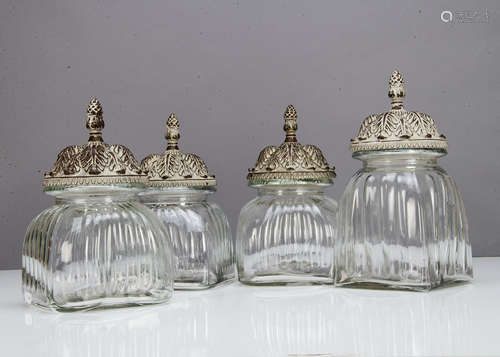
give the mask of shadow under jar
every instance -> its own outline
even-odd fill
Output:
[[[258,196],[246,204],[240,212],[237,231],[237,263],[239,279],[242,283],[258,285],[315,284],[333,284],[334,248],[334,240],[337,206],[334,200],[325,195],[324,190],[333,183],[335,172],[329,165],[318,148],[311,145],[303,145],[298,142],[295,133],[297,129],[297,115],[293,106],[289,106],[285,112],[285,124],[286,138],[284,143],[279,146],[267,146],[260,154],[255,167],[249,170],[248,178],[250,186],[256,188]]]
[[[61,151],[51,172],[47,173],[43,182],[45,192],[56,198],[55,205],[41,212],[28,226],[22,252],[22,277],[24,298],[26,303],[57,311],[70,311],[160,303],[169,300],[173,291],[173,257],[162,224],[148,208],[136,200],[136,193],[144,187],[145,178],[132,154],[126,147],[119,145],[108,145],[102,141],[101,132],[103,125],[101,104],[94,98],[89,104],[87,126],[90,131],[89,142],[82,146],[70,146]]]
[[[205,163],[196,155],[183,153],[178,149],[179,129],[179,123],[175,115],[171,114],[167,121],[167,148],[163,153],[150,155],[142,161],[142,168],[148,175],[147,189],[140,194],[140,200],[154,212],[165,227],[176,257],[177,271],[174,285],[175,289],[206,289],[234,279],[235,275],[233,247],[229,224],[226,216],[217,204],[207,200],[210,195],[215,192],[216,182],[215,177],[209,174]]]
[[[434,122],[427,114],[406,111],[402,104],[405,93],[401,74],[396,71],[391,75],[389,96],[392,100],[392,108],[389,112],[367,117],[363,123],[357,138],[353,139],[351,145],[353,157],[362,161],[364,165],[349,181],[340,200],[336,284],[342,285],[425,291],[444,284],[472,280],[472,257],[466,216],[463,201],[454,181],[438,164],[437,159],[447,153],[447,139],[439,134]]]

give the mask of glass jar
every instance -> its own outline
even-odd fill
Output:
[[[205,163],[196,155],[183,153],[178,149],[179,131],[179,121],[172,113],[167,121],[167,129],[166,138],[168,143],[167,148],[163,153],[150,155],[142,161],[141,166],[148,176],[147,189],[140,194],[140,200],[156,214],[165,227],[176,257],[177,269],[174,285],[175,289],[202,289],[209,288],[234,279],[235,275],[233,247],[230,228],[227,217],[218,205],[206,199],[215,191],[216,183],[215,177],[209,174]]]
[[[267,147],[260,154],[255,167],[249,170],[249,185],[256,188],[258,196],[249,202],[243,207],[239,216],[237,232],[237,263],[239,279],[244,284],[333,284],[334,248],[334,238],[336,222],[337,205],[334,200],[325,195],[324,189],[331,185],[335,176],[334,168],[330,168],[318,147],[310,145],[300,145],[295,136],[297,115],[293,106],[289,106],[285,112],[285,130],[287,134],[285,142],[278,147],[273,146]]]
[[[401,74],[396,71],[391,75],[389,95],[393,102],[391,111],[365,119],[357,138],[352,141],[353,157],[362,161],[364,166],[349,180],[340,201],[336,281],[338,285],[371,286],[395,289],[426,290],[448,283],[472,280],[472,258],[467,221],[463,201],[454,181],[437,163],[437,159],[447,153],[447,139],[438,133],[433,120],[427,114],[406,111],[402,104],[405,93]]]
[[[22,252],[22,283],[25,302],[40,307],[57,311],[88,310],[98,308],[149,304],[165,302],[171,297],[173,289],[173,259],[171,249],[163,226],[151,210],[136,200],[136,193],[143,187],[146,178],[130,151],[125,146],[104,144],[100,132],[104,126],[101,104],[94,98],[89,105],[87,127],[90,131],[89,142],[82,146],[70,146],[61,151],[51,172],[47,173],[43,182],[44,190],[50,195],[55,197],[55,205],[41,212],[29,225]]]

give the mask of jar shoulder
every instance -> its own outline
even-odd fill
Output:
[[[147,205],[164,224],[169,224],[190,226],[194,224],[198,226],[202,224],[205,225],[221,225],[230,226],[226,215],[219,205],[212,201],[202,201],[200,202],[193,202],[184,204],[156,203]]]
[[[332,198],[324,194],[309,194],[307,195],[268,195],[258,196],[247,203],[241,210],[239,218],[240,222],[247,221],[256,221],[271,220],[278,216],[296,215],[309,216],[313,219],[317,219],[327,221],[334,221],[338,208],[337,202]]]

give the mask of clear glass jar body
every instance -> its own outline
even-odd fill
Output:
[[[472,280],[472,260],[467,221],[463,201],[454,181],[437,163],[437,158],[445,153],[428,150],[400,150],[396,151],[362,152],[352,156],[363,161],[363,166],[351,179],[346,187],[339,204],[339,221],[336,279],[337,285],[372,286],[395,289],[426,290],[447,283]]]
[[[251,284],[283,285],[290,284],[333,284],[334,248],[334,237],[336,225],[337,203],[324,194],[324,185],[311,184],[309,185],[263,185],[257,188],[258,196],[249,202],[242,208],[238,222],[236,245],[237,249],[237,263],[239,279],[242,283]]]
[[[208,195],[213,193],[214,189],[200,188],[150,188],[140,194],[140,200],[155,213],[165,227],[172,245],[176,259],[177,269],[174,285],[174,289],[206,289],[221,283],[233,280],[235,276],[234,257],[233,246],[230,228],[227,217],[217,204],[207,200]]]
[[[172,250],[166,237],[166,232],[154,213],[135,199],[136,189],[107,187],[84,187],[48,192],[56,197],[56,204],[40,213],[30,224],[27,230],[22,253],[22,281],[24,297],[26,303],[57,311],[69,311],[161,303],[169,300],[173,291],[174,264]]]

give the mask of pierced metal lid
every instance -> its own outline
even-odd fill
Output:
[[[147,175],[148,181],[146,185],[153,187],[215,187],[216,183],[215,176],[209,174],[207,167],[203,160],[196,155],[181,152],[178,147],[178,141],[180,137],[179,130],[179,122],[173,112],[169,117],[166,123],[167,130],[165,136],[167,143],[167,148],[163,153],[157,154],[152,154],[143,159],[141,163],[141,168]]]
[[[389,82],[389,90],[388,94],[391,99],[392,107],[387,113],[369,115],[363,122],[356,138],[351,139],[351,152],[366,151],[408,149],[429,149],[447,151],[448,144],[445,136],[438,133],[435,123],[431,117],[424,113],[407,111],[402,104],[406,94],[405,91],[403,78],[400,72],[396,70],[392,73]]]
[[[142,172],[138,163],[129,149],[121,145],[109,145],[103,142],[101,133],[104,127],[103,114],[101,103],[94,97],[88,105],[86,127],[89,131],[89,138],[87,143],[81,146],[73,145],[65,148],[59,153],[52,170],[44,175],[43,185],[46,190],[73,186],[131,184],[144,184],[146,177]]]
[[[285,141],[279,146],[268,146],[261,151],[254,167],[250,169],[247,178],[250,185],[273,184],[277,184],[290,183],[294,184],[307,183],[317,183],[332,184],[335,176],[335,168],[329,166],[321,151],[318,147],[311,145],[303,145],[299,143],[296,136],[297,126],[297,114],[295,108],[290,104],[286,109],[284,115],[285,124],[283,128],[286,133]]]

